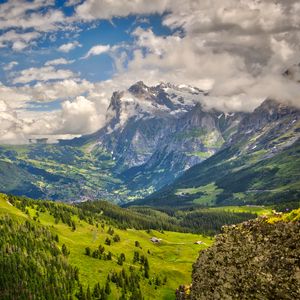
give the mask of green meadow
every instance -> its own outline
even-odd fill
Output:
[[[96,223],[92,225],[80,219],[75,213],[72,218],[76,225],[75,230],[60,221],[57,223],[48,210],[42,212],[36,207],[27,207],[25,213],[10,204],[6,195],[0,195],[0,214],[7,214],[21,221],[28,219],[41,226],[45,226],[51,231],[59,236],[59,246],[65,244],[70,252],[68,259],[70,264],[79,268],[79,274],[81,282],[86,289],[89,286],[93,288],[95,284],[99,282],[101,286],[104,286],[108,276],[113,272],[119,272],[124,268],[125,270],[132,268],[141,273],[141,291],[144,299],[175,299],[175,290],[181,284],[189,283],[191,279],[192,264],[196,259],[200,250],[204,249],[211,245],[213,241],[211,238],[196,234],[164,231],[144,230],[137,230],[133,229],[121,230],[105,222],[100,225]],[[98,249],[99,245],[104,246],[106,252],[112,252],[112,260],[104,260],[85,255],[85,250],[88,246],[92,251]],[[149,260],[149,279],[142,278],[141,266],[137,263],[133,263],[134,252],[139,252],[139,256],[144,255]],[[111,293],[107,299],[118,299],[121,295],[121,290],[111,283]],[[120,236],[120,241],[116,242],[112,241],[111,245],[106,245],[106,239],[112,239],[112,235],[108,233],[109,228],[113,230],[114,234]],[[122,252],[125,256],[125,262],[121,265],[118,264],[118,258]],[[151,237],[155,237],[161,241],[157,243],[151,242]],[[155,284],[157,277],[162,283],[158,285]],[[200,241],[204,244],[195,244],[196,241]],[[63,204],[55,204],[57,205],[66,206]]]

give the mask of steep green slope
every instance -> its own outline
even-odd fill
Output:
[[[198,299],[196,300],[224,299],[300,299],[300,209],[285,215],[274,216],[268,219],[264,218],[225,228],[223,234],[218,236],[213,246],[210,248],[201,252],[199,257],[193,268],[192,283],[190,296],[184,295],[184,288],[180,288],[177,293],[177,299]]]
[[[58,247],[57,236],[53,235],[48,229],[37,225],[29,221],[19,221],[9,216],[0,216],[0,299],[66,299],[73,296],[79,287],[78,274],[78,269],[70,265],[67,261],[64,252]]]
[[[4,191],[10,193],[22,195],[29,195],[35,198],[40,198],[43,194],[39,188],[34,184],[35,180],[33,175],[28,172],[17,165],[8,160],[2,160],[0,163],[0,191]]]
[[[83,297],[82,292],[87,296],[91,291],[91,299],[153,299],[174,299],[174,292],[179,283],[188,281],[191,274],[192,263],[196,258],[198,251],[207,247],[212,243],[212,239],[197,234],[149,230],[121,229],[111,223],[107,217],[103,217],[101,213],[86,211],[76,207],[47,201],[36,201],[22,198],[0,195],[0,215],[7,216],[2,220],[11,219],[15,222],[23,223],[27,221],[46,232],[50,232],[60,242],[54,241],[60,250],[65,244],[67,260],[70,266],[79,268],[79,282],[83,284],[83,289],[80,293],[80,284],[75,285],[75,289],[73,294],[77,294],[77,299],[89,299]],[[96,294],[102,292],[105,298],[98,298],[93,296],[94,289]],[[158,243],[154,243],[149,240],[153,237],[160,239]],[[21,239],[26,239],[22,229],[19,233]],[[201,245],[193,244],[197,241],[203,241]],[[4,258],[9,254],[4,252]],[[59,297],[55,299],[67,299]]]
[[[278,202],[293,201],[299,201],[300,197],[300,140],[276,153],[272,153],[267,150],[261,149],[243,153],[246,143],[226,148],[202,163],[193,167],[171,185],[166,187],[158,192],[143,200],[134,203],[157,206],[167,205],[172,206],[195,205],[195,204],[212,206],[216,205],[267,204],[273,204]]]
[[[172,206],[200,205],[204,206],[254,204],[273,204],[288,201],[300,201],[300,110],[272,100],[266,100],[250,114],[246,115],[240,122],[236,133],[231,136],[220,151],[203,162],[192,167],[170,185],[142,200],[135,203],[157,206],[167,205]]]

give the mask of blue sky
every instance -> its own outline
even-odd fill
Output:
[[[23,51],[12,51],[6,47],[0,48],[1,62],[2,66],[9,64],[12,60],[19,63],[13,70],[16,71],[32,67],[42,67],[47,61],[62,58],[73,62],[67,67],[76,73],[80,73],[80,77],[88,80],[94,82],[111,78],[114,72],[114,63],[112,58],[107,53],[97,56],[93,56],[86,60],[79,59],[84,56],[93,46],[100,44],[113,46],[118,45],[125,44],[129,46],[133,44],[134,40],[132,33],[137,27],[144,28],[146,31],[149,27],[157,36],[172,34],[172,30],[162,25],[162,15],[156,14],[145,17],[135,15],[122,18],[113,18],[110,20],[98,20],[93,22],[83,23],[75,23],[73,30],[63,30],[43,34],[41,38],[36,40]],[[56,1],[55,9],[59,9],[69,16],[74,15],[74,7],[65,7],[61,4],[65,1]],[[58,50],[61,45],[78,42],[78,46],[68,52],[62,52]],[[7,74],[2,67],[0,81],[8,85],[12,84]],[[33,32],[30,30],[24,32]],[[2,31],[3,34],[8,31]]]
[[[245,0],[103,0],[0,0],[0,142],[7,143],[26,142],[31,136],[46,135],[72,137],[95,131],[105,124],[105,114],[113,91],[126,89],[137,81],[142,80],[150,86],[163,81],[178,84],[186,84],[209,90],[206,107],[230,111],[251,111],[267,97],[297,103],[300,85],[284,79],[281,74],[286,68],[299,63],[300,41],[300,5],[298,0],[267,0],[263,1]]]

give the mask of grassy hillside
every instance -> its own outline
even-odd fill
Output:
[[[188,281],[191,275],[192,263],[197,257],[198,251],[211,245],[212,239],[197,234],[149,230],[121,229],[109,223],[108,219],[99,214],[88,211],[84,211],[79,208],[46,201],[37,201],[13,197],[9,198],[7,195],[0,194],[0,215],[7,216],[16,221],[22,223],[28,220],[35,226],[46,228],[56,237],[57,234],[58,248],[67,247],[67,260],[70,265],[79,269],[79,282],[84,286],[83,293],[90,287],[91,295],[96,284],[100,283],[100,289],[104,289],[109,285],[111,292],[106,295],[109,299],[121,299],[123,292],[126,299],[140,299],[140,290],[144,299],[175,299],[174,292],[179,283]],[[137,283],[135,290],[131,290],[126,284],[125,276],[129,282],[134,277]],[[154,243],[149,240],[153,237],[161,239],[159,243]],[[197,241],[203,241],[201,245],[193,244]],[[120,280],[123,268],[124,278]],[[104,247],[103,254],[98,253]],[[74,291],[73,296],[79,291]],[[137,261],[133,262],[134,256]],[[109,240],[111,245],[107,245]],[[90,251],[90,255],[85,254]]]
[[[196,205],[209,206],[234,205],[243,205],[247,204],[258,205],[267,205],[288,202],[297,202],[299,208],[300,190],[300,140],[278,152],[279,153],[263,150],[255,150],[248,151],[249,143],[245,143],[224,149],[204,162],[193,167],[186,172],[172,184],[164,188],[145,199],[135,202],[134,204],[150,205],[155,206],[192,206]]]
[[[0,299],[10,300],[17,299],[64,299],[71,298],[80,287],[78,279],[78,269],[70,265],[66,258],[68,253],[64,245],[61,249],[58,245],[58,236],[50,232],[47,228],[34,224],[27,220],[22,222],[8,215],[0,215]]]

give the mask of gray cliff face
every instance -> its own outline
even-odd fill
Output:
[[[267,99],[250,114],[244,117],[239,124],[237,132],[235,133],[227,144],[230,145],[234,145],[242,142],[245,145],[243,151],[249,153],[250,153],[260,150],[269,150],[268,158],[270,157],[296,142],[300,136],[299,128],[300,110],[294,107],[283,104],[271,99]]]
[[[108,109],[106,126],[94,134],[80,138],[77,142],[92,145],[92,151],[99,152],[104,151],[109,153],[114,161],[114,166],[111,171],[114,177],[121,181],[121,185],[117,189],[117,196],[123,199],[134,199],[144,197],[170,184],[190,168],[202,162],[221,150],[234,147],[236,156],[254,155],[263,159],[271,158],[294,143],[299,137],[299,110],[273,100],[267,99],[251,113],[238,112],[232,113],[226,113],[215,110],[207,110],[203,105],[207,92],[188,86],[179,86],[163,83],[150,88],[140,81],[133,85],[128,90],[114,92]],[[116,191],[115,186],[112,186],[112,192]]]
[[[108,119],[107,125],[96,134],[97,140],[95,147],[101,147],[112,153],[117,165],[116,169],[130,190],[138,190],[141,195],[147,194],[169,183],[179,175],[192,166],[206,159],[218,151],[227,139],[231,137],[240,121],[243,114],[222,114],[216,111],[206,111],[201,104],[201,99],[205,96],[205,92],[198,89],[186,86],[177,86],[169,84],[161,84],[154,87],[148,87],[142,82],[137,82],[126,91],[114,93],[107,113]]]

